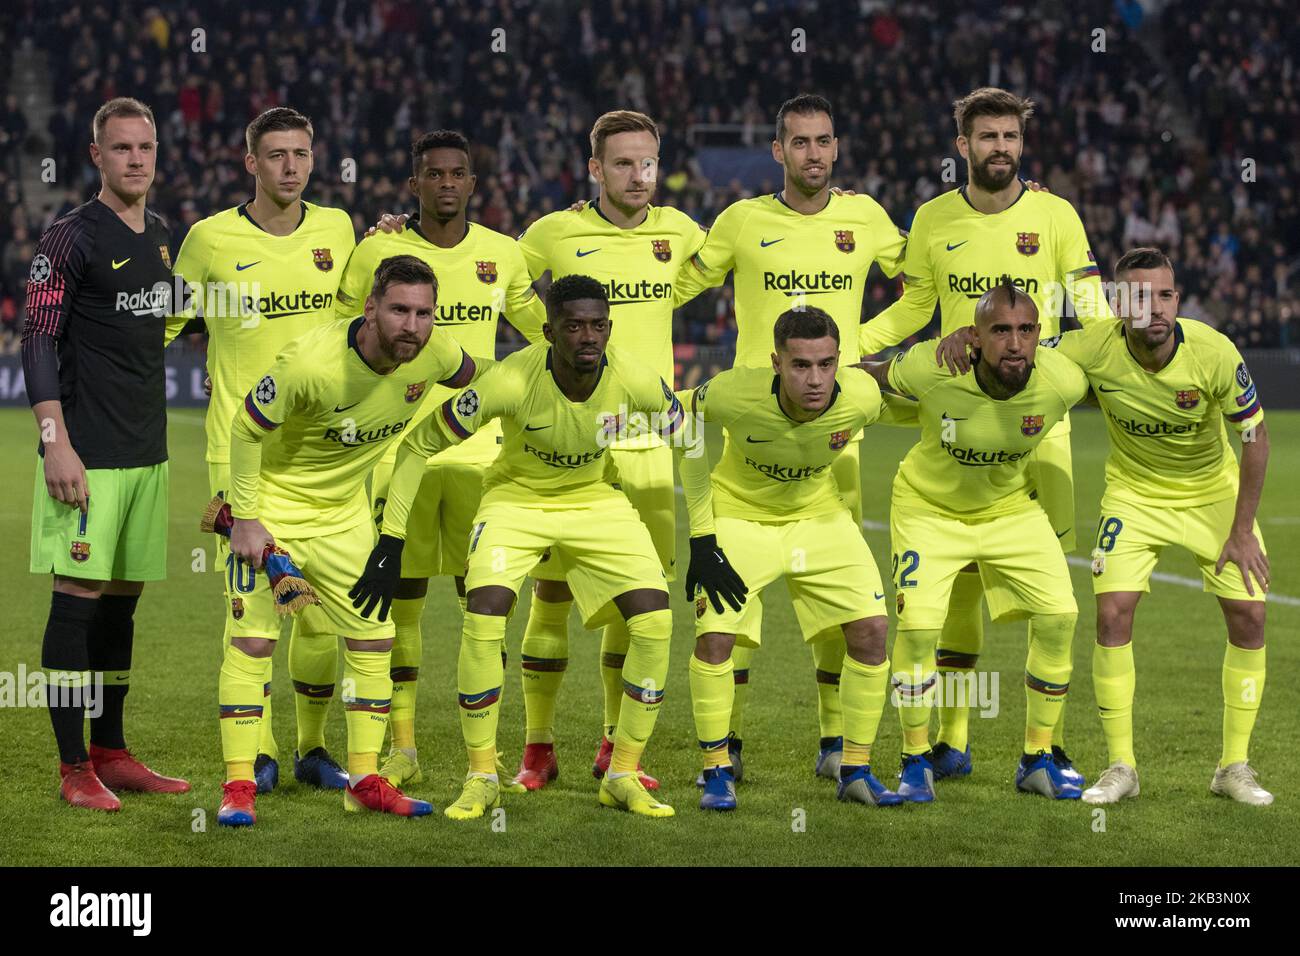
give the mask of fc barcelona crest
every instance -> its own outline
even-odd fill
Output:
[[[172,268],[172,263],[168,248],[165,244],[159,246],[161,260],[166,268]]]
[[[312,249],[314,263],[317,268],[324,272],[331,271],[334,265],[331,250],[327,248]]]
[[[856,247],[853,231],[849,230],[835,230],[835,245],[838,250],[845,253],[850,253],[854,251]]]
[[[838,451],[846,446],[851,436],[851,431],[836,431],[831,434],[829,440],[829,445],[830,449]]]
[[[654,258],[658,261],[665,263],[669,262],[672,257],[670,246],[670,240],[664,239],[662,240],[651,240]]]
[[[231,605],[231,612],[233,619],[238,620],[242,619],[245,612],[242,598],[232,598]]]
[[[1189,410],[1195,408],[1199,403],[1199,390],[1178,390],[1176,393],[1176,404],[1180,409]]]
[[[496,282],[498,278],[497,267],[495,261],[476,261],[476,273],[478,280],[486,284],[491,284]]]
[[[418,401],[425,391],[426,384],[424,381],[408,384],[404,400],[408,403],[414,403]]]
[[[707,611],[708,607],[708,597],[702,594],[695,599],[695,614],[697,618],[702,618]]]
[[[1044,422],[1044,415],[1037,415],[1035,416],[1023,416],[1021,428],[1023,434],[1027,436],[1032,436],[1037,434],[1042,430]]]
[[[1029,256],[1036,254],[1039,250],[1039,233],[1021,232],[1017,234],[1017,241],[1016,245],[1017,251],[1024,255]]]
[[[896,604],[897,614],[900,615],[903,613],[905,605],[905,598],[903,593],[901,590],[896,593]]]
[[[83,562],[87,560],[90,556],[90,543],[83,541],[75,541],[71,543],[70,552],[70,556],[74,561]]]

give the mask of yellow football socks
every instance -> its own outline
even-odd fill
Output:
[[[610,769],[614,773],[633,772],[653,731],[664,695],[664,689],[667,677],[672,626],[671,611],[664,609],[637,615],[626,621],[629,645],[622,677],[624,696],[615,733]]]
[[[966,700],[966,688],[973,685],[964,675],[974,671],[983,643],[982,581],[978,572],[961,572],[956,575],[950,599],[948,613],[936,650],[936,667],[939,675],[956,672],[963,675],[962,679],[940,677],[945,693],[937,708],[939,720],[937,740],[948,743],[955,750],[964,751],[968,743],[969,712],[972,701]],[[957,694],[947,693],[950,688],[956,688]]]
[[[396,627],[390,667],[390,674],[393,684],[390,728],[392,749],[416,749],[415,724],[419,669],[422,658],[422,630],[421,621],[426,598],[422,596],[417,598],[393,600],[389,614]]]
[[[295,618],[289,644],[289,673],[294,686],[298,754],[305,755],[316,747],[325,747],[325,726],[337,676],[338,638],[336,634],[308,632],[303,628],[301,619]]]
[[[1247,760],[1248,745],[1263,694],[1265,681],[1265,648],[1245,649],[1228,643],[1226,648],[1222,672],[1222,685],[1224,701],[1223,746],[1220,767]]]
[[[896,702],[903,733],[902,753],[909,755],[926,753],[929,749],[929,721],[933,705],[937,675],[934,669],[935,650],[941,631],[937,629],[922,630],[900,629],[897,634],[892,663],[892,684],[897,696]]]
[[[1051,750],[1054,730],[1068,694],[1072,665],[1072,644],[1077,614],[1034,614],[1029,621],[1029,646],[1025,673],[1026,695],[1026,721],[1024,752],[1030,754]]]
[[[507,620],[506,616],[484,615],[467,611],[464,618],[457,673],[460,720],[464,741],[470,752],[491,750],[493,773],[495,769],[496,742],[499,708],[504,672],[501,657]]]
[[[253,657],[227,642],[220,671],[218,688],[221,744],[228,780],[253,780],[253,767],[258,751],[261,722],[263,718],[265,676],[270,664],[270,657]]]
[[[1093,685],[1110,763],[1123,763],[1136,768],[1133,737],[1133,712],[1136,682],[1132,642],[1111,648],[1094,643],[1093,656]]]
[[[698,742],[703,752],[705,768],[731,765],[728,749],[728,734],[732,700],[734,695],[733,664],[731,658],[719,664],[706,663],[692,653],[688,666],[693,713]]]
[[[869,764],[871,748],[877,734],[888,690],[890,664],[888,659],[877,665],[866,664],[846,655],[843,660],[843,671],[840,693],[844,713],[843,724],[843,747],[842,766],[860,766]]]
[[[365,775],[377,773],[377,759],[386,733],[391,706],[392,684],[390,673],[391,651],[359,651],[348,648],[344,652],[344,701],[348,740],[348,774]]]
[[[572,602],[545,602],[534,595],[521,648],[521,678],[525,711],[526,743],[552,743],[555,710],[559,691],[568,663],[568,642],[567,623]]]
[[[818,698],[818,716],[820,736],[824,738],[843,736],[845,732],[843,719],[841,679],[845,656],[845,643],[841,628],[835,627],[833,635],[813,642],[812,647]]]

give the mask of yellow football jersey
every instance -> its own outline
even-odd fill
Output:
[[[1061,335],[1056,350],[1084,369],[1105,415],[1111,450],[1106,462],[1107,493],[1150,508],[1199,506],[1237,495],[1239,466],[1228,441],[1225,420],[1241,432],[1258,425],[1265,418],[1256,388],[1239,351],[1229,339],[1203,322],[1179,317],[1174,324],[1175,350],[1167,366],[1152,374],[1141,367],[1129,352],[1123,322],[1117,319]]]
[[[675,288],[689,259],[705,241],[705,231],[685,213],[669,206],[649,206],[645,221],[631,229],[618,228],[603,215],[597,201],[588,202],[580,212],[560,211],[546,215],[530,226],[518,239],[533,279],[549,270],[554,280],[573,273],[591,276],[604,284],[610,300],[612,326],[609,347],[646,364],[670,385],[674,379],[672,327]]]
[[[721,425],[728,438],[722,456],[711,475],[713,514],[755,521],[785,522],[830,514],[849,506],[841,499],[831,467],[854,433],[878,420],[882,406],[880,388],[871,376],[856,368],[840,369],[828,407],[818,418],[800,423],[789,418],[778,403],[779,379],[769,368],[737,368],[723,372],[681,397],[689,412]],[[705,533],[697,508],[690,498],[692,534]],[[683,471],[689,466],[683,458]]]
[[[893,486],[894,503],[917,506],[950,517],[968,520],[1002,515],[1031,506],[1026,466],[1031,452],[1045,436],[1088,391],[1088,381],[1077,365],[1050,349],[1038,349],[1028,384],[1020,393],[1000,401],[985,394],[973,372],[956,377],[935,362],[933,343],[919,343],[895,358],[889,368],[889,384],[895,390],[918,400],[921,437],[901,462]]]
[[[498,320],[503,315],[531,342],[541,341],[546,309],[534,292],[523,256],[515,240],[475,223],[468,223],[465,237],[453,248],[436,247],[422,233],[417,216],[409,220],[399,233],[378,232],[361,240],[348,263],[338,290],[338,317],[353,317],[360,314],[373,285],[374,274],[381,260],[406,253],[422,260],[432,268],[439,283],[434,325],[444,329],[473,357],[495,358]],[[497,453],[499,426],[485,429],[454,456],[459,461],[491,461]],[[418,423],[451,394],[448,390],[439,388],[419,408],[412,424]],[[397,451],[394,443],[383,458],[392,463]]]
[[[984,293],[1008,278],[1033,299],[1038,309],[1043,339],[1058,335],[1063,305],[1068,297],[1082,323],[1113,316],[1103,294],[1098,268],[1079,216],[1070,202],[1051,193],[1024,188],[1019,198],[999,214],[985,214],[975,209],[966,198],[966,186],[933,198],[918,208],[908,238],[904,264],[904,295],[861,329],[861,353],[868,356],[898,343],[927,326],[939,304],[943,336],[974,323],[974,307]]]
[[[301,537],[341,531],[371,519],[364,481],[384,451],[409,425],[432,385],[456,388],[467,384],[488,362],[472,360],[445,330],[435,328],[418,357],[383,376],[373,371],[362,356],[355,340],[363,318],[337,320],[292,342],[248,392],[232,426],[231,484],[230,499],[235,518],[258,518],[274,534]]]
[[[355,244],[350,216],[340,209],[319,206],[303,201],[303,219],[293,232],[283,237],[267,233],[249,217],[246,202],[195,223],[184,240],[174,268],[174,277],[183,278],[191,293],[188,309],[178,319],[202,316],[209,334],[207,366],[213,388],[205,419],[208,463],[229,462],[230,424],[245,395],[290,341],[334,319],[338,282]],[[182,322],[169,324],[169,331],[178,332]]]
[[[653,433],[667,438],[683,426],[683,408],[666,383],[648,366],[621,352],[607,351],[598,383],[588,400],[574,403],[561,392],[552,372],[550,346],[534,345],[515,353],[493,366],[478,382],[446,401],[402,442],[390,487],[383,528],[385,534],[404,537],[406,520],[422,471],[411,473],[406,463],[435,454],[447,445],[466,440],[489,421],[500,418],[505,436],[500,454],[484,475],[483,502],[500,501],[543,510],[562,509],[597,503],[618,492],[604,481],[607,450],[615,441],[632,433]]]
[[[867,276],[873,261],[891,278],[900,271],[907,234],[898,228],[875,200],[865,195],[848,196],[831,194],[826,207],[808,216],[791,209],[777,194],[738,201],[721,212],[677,288],[677,304],[684,303],[706,288],[722,284],[728,271],[734,271],[737,336],[735,365],[739,367],[770,367],[776,317],[801,303],[821,308],[832,316],[840,332],[841,363],[846,365],[858,361],[858,335]]]

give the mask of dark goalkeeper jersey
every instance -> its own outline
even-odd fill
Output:
[[[146,210],[144,232],[137,234],[108,206],[95,198],[56,221],[40,239],[27,284],[27,316],[22,338],[24,373],[30,404],[53,399],[60,400],[72,445],[87,469],[140,467],[156,464],[167,459],[163,349],[166,317],[170,312],[171,264],[168,230],[160,216]]]

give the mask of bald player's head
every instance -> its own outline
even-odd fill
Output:
[[[1040,329],[1037,306],[1032,298],[1019,289],[1008,279],[982,295],[975,308],[975,327],[984,375],[994,377],[1009,391],[1018,392],[1026,386],[1033,368]]]

